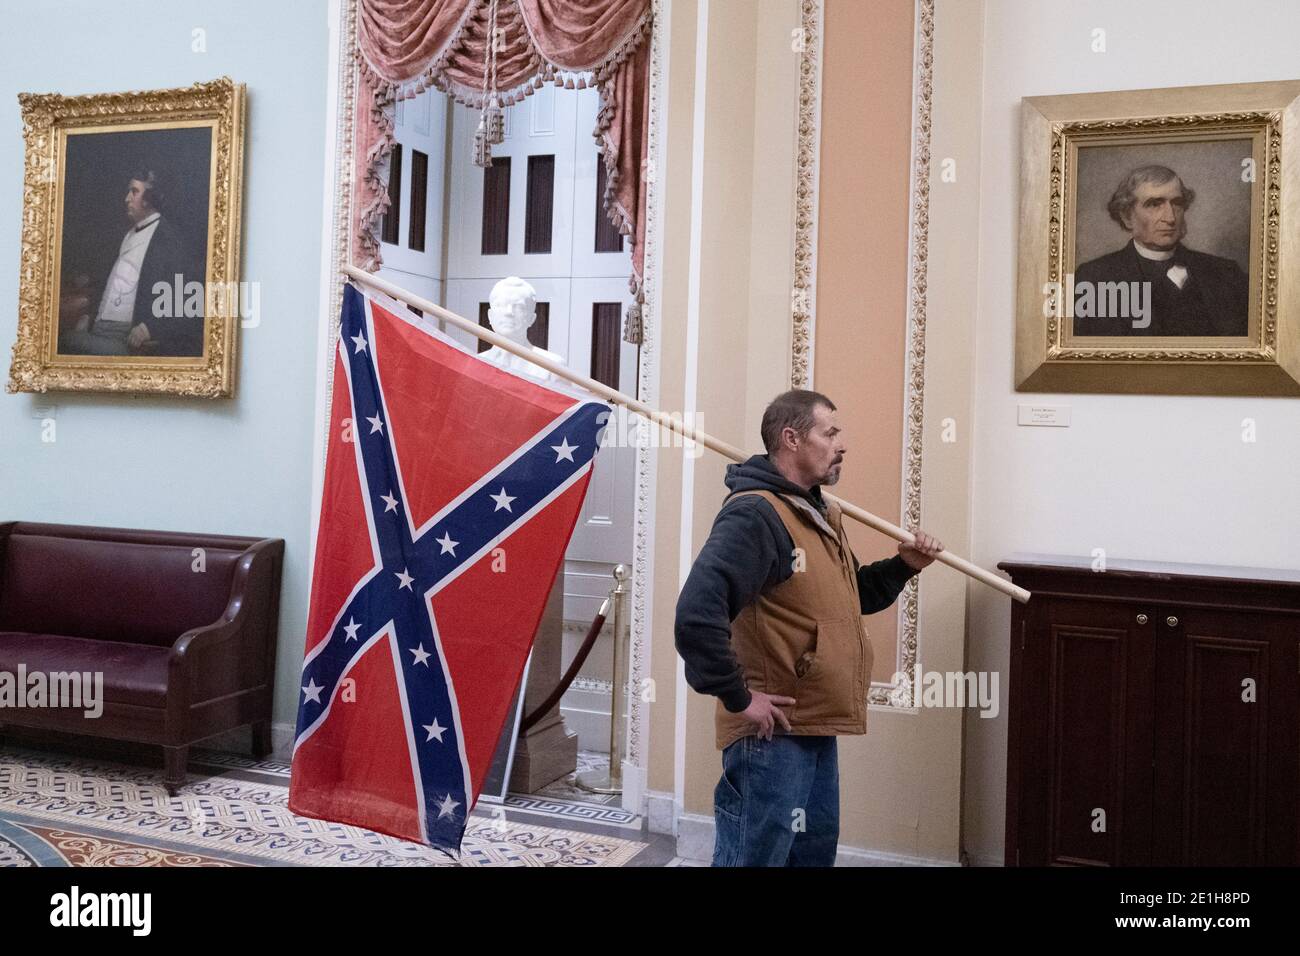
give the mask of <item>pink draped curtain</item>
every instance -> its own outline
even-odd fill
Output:
[[[567,88],[598,87],[601,102],[594,138],[599,142],[606,168],[605,212],[621,233],[630,238],[633,268],[630,284],[638,303],[626,326],[638,329],[643,277],[646,194],[644,170],[647,144],[651,0],[497,0],[496,86],[502,107],[515,103],[548,81]],[[474,108],[482,108],[491,0],[358,0],[357,60],[360,78],[357,94],[354,185],[355,197],[351,247],[353,261],[364,269],[378,269],[381,259],[377,225],[388,205],[386,171],[392,144],[395,100],[412,97],[431,86]]]

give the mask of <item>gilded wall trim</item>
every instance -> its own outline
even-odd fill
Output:
[[[930,171],[931,114],[933,83],[933,60],[934,0],[918,0],[913,95],[913,143],[909,237],[909,275],[907,341],[905,358],[904,451],[902,482],[902,528],[914,532],[920,526],[924,411],[926,305]],[[900,595],[897,674],[913,675],[918,667],[920,575],[913,577]],[[868,698],[871,704],[905,708],[914,707],[913,694],[915,682],[906,679],[873,685]]]
[[[816,262],[820,124],[822,43],[824,17],[823,0],[802,0],[800,18],[800,44],[795,199],[795,239],[792,295],[791,388],[812,388],[815,321]]]
[[[627,695],[629,720],[625,753],[627,762],[644,770],[648,763],[645,729],[648,725],[649,703],[643,689],[647,687],[652,637],[650,626],[651,578],[653,562],[656,455],[649,442],[640,442],[637,452],[630,633]],[[666,15],[665,0],[653,0],[650,51],[649,129],[647,143],[647,188],[644,272],[643,285],[645,300],[642,310],[637,396],[654,408],[658,403],[659,330],[658,295],[660,288],[660,232],[658,216],[662,185],[656,171],[662,167],[660,152],[664,73],[662,63]],[[624,807],[640,813],[641,807]]]

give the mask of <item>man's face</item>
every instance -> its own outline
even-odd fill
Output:
[[[132,179],[129,184],[128,190],[125,197],[126,213],[131,222],[138,223],[155,211],[145,198],[146,184],[138,180]]]
[[[1186,203],[1181,181],[1175,178],[1161,184],[1142,182],[1135,190],[1136,200],[1124,223],[1132,233],[1135,240],[1152,249],[1163,251],[1173,249],[1186,233],[1185,214]]]
[[[836,413],[824,405],[814,407],[814,423],[806,436],[800,440],[794,454],[794,463],[801,473],[811,479],[813,484],[833,485],[839,480],[842,460],[846,450],[841,430],[837,424]]]

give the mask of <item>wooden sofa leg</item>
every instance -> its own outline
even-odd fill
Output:
[[[252,723],[252,756],[256,759],[265,759],[273,750],[271,722],[269,720]]]
[[[176,796],[178,790],[185,782],[188,751],[188,746],[164,746],[164,784],[170,796]]]

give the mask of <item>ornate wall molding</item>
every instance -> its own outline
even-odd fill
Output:
[[[824,18],[823,0],[801,0],[801,19],[795,198],[795,239],[792,295],[791,388],[812,388],[815,321],[816,253],[817,239],[822,43]]]
[[[637,452],[630,634],[628,659],[629,721],[625,752],[627,761],[643,770],[647,768],[646,742],[644,730],[648,725],[649,703],[642,692],[649,674],[651,645],[651,616],[654,527],[655,474],[657,470],[657,451],[644,441],[639,443]],[[653,0],[650,55],[649,126],[647,145],[647,188],[644,275],[645,302],[642,308],[637,398],[657,408],[659,393],[658,353],[660,322],[658,308],[661,290],[659,217],[663,186],[656,171],[663,167],[660,157],[664,73],[661,60],[665,41],[666,0]]]
[[[325,369],[325,409],[322,428],[328,429],[331,418],[335,344],[338,338],[343,290],[346,280],[341,268],[349,262],[350,226],[354,199],[350,185],[354,166],[355,102],[359,68],[353,52],[357,45],[356,32],[357,0],[344,0],[340,3],[339,54],[334,67],[338,78],[338,93],[335,138],[336,157],[332,195],[336,197],[330,226],[332,239],[329,284],[330,295],[325,320],[329,326],[324,354],[320,357]],[[321,443],[321,457],[318,465],[323,475],[328,447],[328,434]],[[319,502],[314,502],[314,510],[319,510]]]
[[[933,65],[934,0],[918,0],[914,65],[913,110],[913,144],[910,195],[908,320],[904,380],[904,453],[902,479],[902,527],[913,532],[919,527],[921,511],[927,271],[931,120]],[[900,597],[896,673],[912,676],[918,667],[920,576],[913,576]],[[882,706],[908,708],[914,707],[912,679],[896,679],[889,684],[872,685],[868,702]]]
[[[907,325],[904,382],[902,490],[902,527],[914,531],[920,524],[922,465],[931,116],[933,65],[934,0],[916,0],[912,125],[913,134],[909,209]],[[816,274],[821,82],[825,0],[801,0],[802,50],[800,54],[795,197],[795,238],[792,304],[791,386],[798,388],[812,388],[815,339]],[[893,708],[911,709],[913,682],[898,677],[914,673],[918,658],[919,578],[913,577],[900,596],[896,675],[889,683],[873,683],[869,693],[869,704]]]

